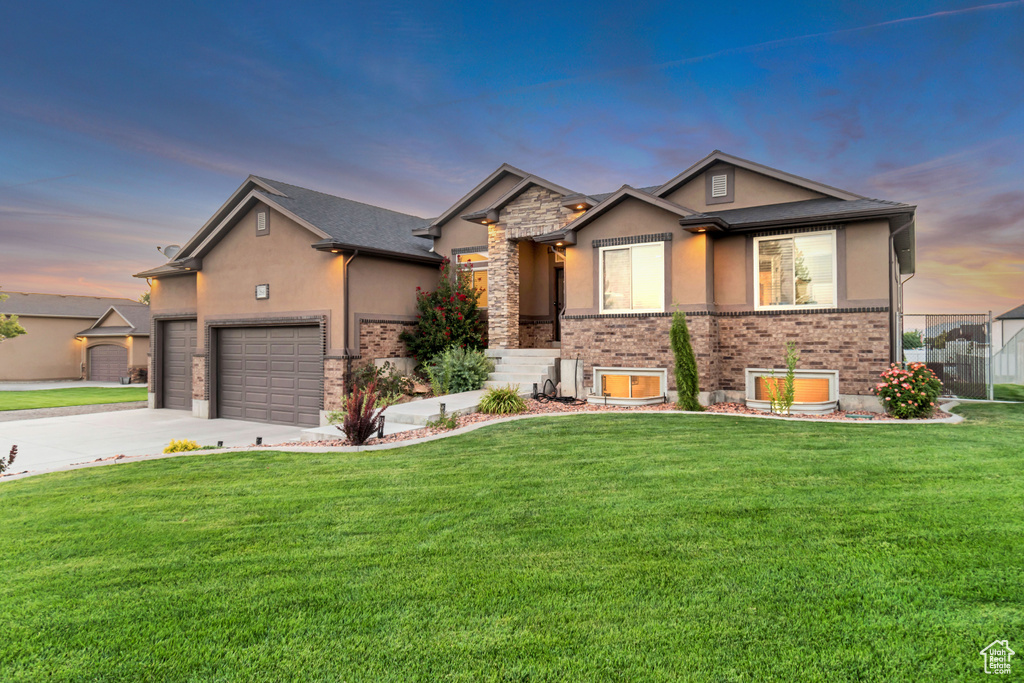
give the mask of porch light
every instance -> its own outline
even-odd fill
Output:
[[[698,228],[697,231],[698,233],[702,233],[706,232],[706,228],[700,227],[702,228]]]
[[[332,249],[331,252],[332,253],[340,253],[340,250],[336,249]]]
[[[563,246],[563,243],[561,242],[557,242],[556,245],[557,246],[559,247]]]
[[[576,209],[581,210],[585,208],[585,205],[581,204],[580,204],[576,206]]]

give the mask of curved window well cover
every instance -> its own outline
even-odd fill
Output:
[[[832,412],[838,407],[838,371],[796,369],[794,373],[794,403],[790,412],[809,414],[827,414]],[[771,412],[769,388],[773,383],[781,388],[785,380],[786,369],[748,368],[746,372],[746,406],[756,409]]]
[[[601,405],[644,405],[661,403],[666,400],[667,391],[665,370],[645,368],[594,368],[594,391],[588,398],[589,403]]]

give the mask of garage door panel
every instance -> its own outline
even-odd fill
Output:
[[[192,357],[197,344],[197,322],[192,320],[163,321],[160,345],[162,375],[160,384],[163,397],[162,404],[163,408],[189,410],[192,405]]]
[[[218,382],[222,389],[217,392],[219,417],[279,423],[315,426],[319,423],[323,361],[319,326],[281,326],[277,327],[232,328],[221,331],[218,346]]]

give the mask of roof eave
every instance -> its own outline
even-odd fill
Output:
[[[356,252],[369,255],[404,261],[433,264],[438,264],[443,260],[439,255],[425,254],[421,255],[385,250],[346,243],[331,239],[325,239],[310,245],[314,249],[321,252],[350,253]]]

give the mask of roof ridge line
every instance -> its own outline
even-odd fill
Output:
[[[270,183],[278,183],[328,197],[358,204],[372,208],[387,211],[408,217],[415,218],[419,220],[431,220],[426,218],[412,214],[409,214],[385,207],[321,191],[310,188],[268,178],[260,176],[253,176]],[[287,196],[283,198],[293,200],[296,198]]]

